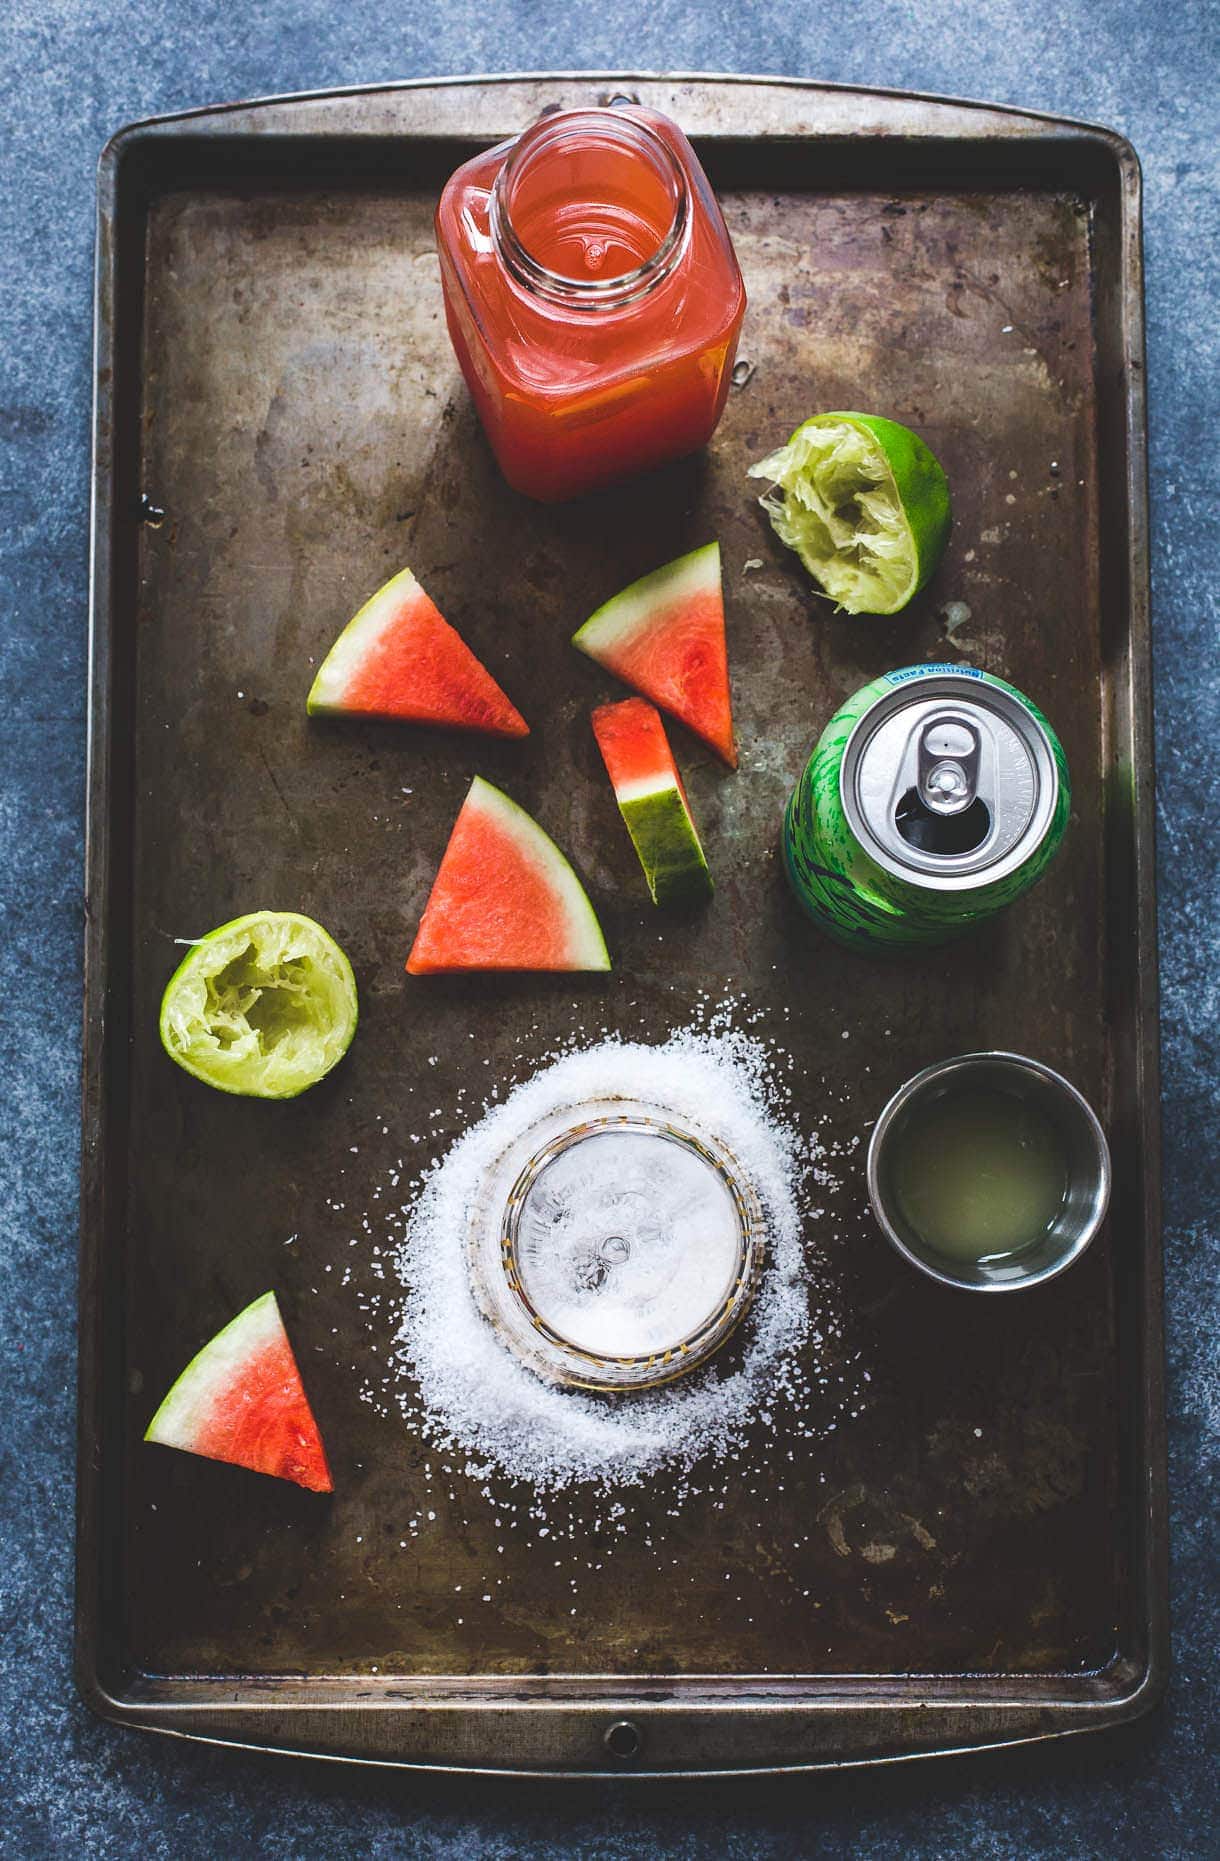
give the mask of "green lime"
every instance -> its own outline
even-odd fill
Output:
[[[882,417],[849,412],[819,414],[799,426],[785,446],[749,468],[749,476],[770,480],[771,488],[760,500],[781,540],[796,551],[807,570],[839,608],[853,614],[889,615],[901,611],[931,576],[943,553],[951,522],[949,486],[942,466],[924,442],[910,429]]]
[[[211,1086],[231,1093],[278,1099],[294,1097],[321,1079],[345,1053],[357,1026],[358,1002],[353,970],[344,952],[320,925],[299,913],[259,911],[224,924],[196,942],[169,981],[160,1006],[160,1037],[166,1053],[187,1071]]]

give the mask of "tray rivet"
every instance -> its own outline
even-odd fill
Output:
[[[639,1757],[643,1748],[643,1737],[639,1728],[632,1721],[622,1720],[611,1723],[603,1735],[603,1745],[611,1756],[620,1761],[626,1762]]]

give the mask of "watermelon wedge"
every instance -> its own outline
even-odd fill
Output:
[[[532,818],[500,790],[476,776],[460,810],[434,882],[406,966],[409,973],[420,974],[460,970],[609,970],[610,961],[600,926],[583,887],[566,858]]]
[[[307,700],[308,713],[375,716],[483,732],[503,737],[528,736],[530,727],[472,651],[441,614],[408,567],[390,580],[362,607],[338,637],[318,671]]]
[[[172,1387],[146,1429],[145,1440],[285,1479],[316,1492],[332,1492],[333,1484],[324,1449],[273,1292],[268,1292],[243,1310],[194,1356]]]
[[[653,902],[658,905],[687,904],[708,897],[714,886],[659,711],[644,699],[631,698],[597,708],[592,715],[592,726],[623,817],[645,875]]]
[[[574,634],[572,644],[691,728],[733,768],[737,766],[728,675],[719,545],[714,541],[637,580],[605,604]]]

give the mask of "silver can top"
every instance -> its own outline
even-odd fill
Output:
[[[470,1252],[475,1298],[502,1338],[534,1371],[548,1380],[611,1391],[653,1387],[695,1367],[719,1348],[748,1307],[761,1263],[764,1219],[757,1198],[735,1162],[705,1134],[681,1127],[666,1113],[641,1103],[617,1100],[586,1104],[535,1128],[495,1165],[474,1216]]]
[[[931,671],[902,680],[865,712],[847,740],[840,772],[841,801],[851,828],[871,858],[884,869],[915,884],[942,891],[964,890],[999,880],[1018,869],[1042,841],[1054,817],[1060,778],[1050,742],[1041,724],[1017,697],[964,671]]]

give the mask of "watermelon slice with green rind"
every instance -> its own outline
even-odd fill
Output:
[[[610,962],[601,928],[582,884],[565,856],[532,817],[496,787],[476,776],[460,810],[435,879],[406,966],[412,975],[465,970],[573,971],[610,969]]]
[[[285,1479],[316,1492],[333,1492],[333,1484],[321,1438],[303,1386],[274,1292],[268,1292],[245,1308],[198,1352],[171,1388],[146,1430],[145,1440]]]
[[[631,698],[595,709],[591,722],[621,812],[642,867],[655,905],[689,904],[707,898],[714,888],[686,794],[657,708],[642,698]]]
[[[356,614],[334,643],[318,671],[306,704],[310,714],[362,715],[477,731],[509,738],[528,736],[529,725],[455,629],[444,618],[408,567],[385,584]]]
[[[714,542],[677,559],[634,582],[598,609],[573,637],[572,644],[700,735],[734,769],[737,763],[729,686],[719,543]]]

